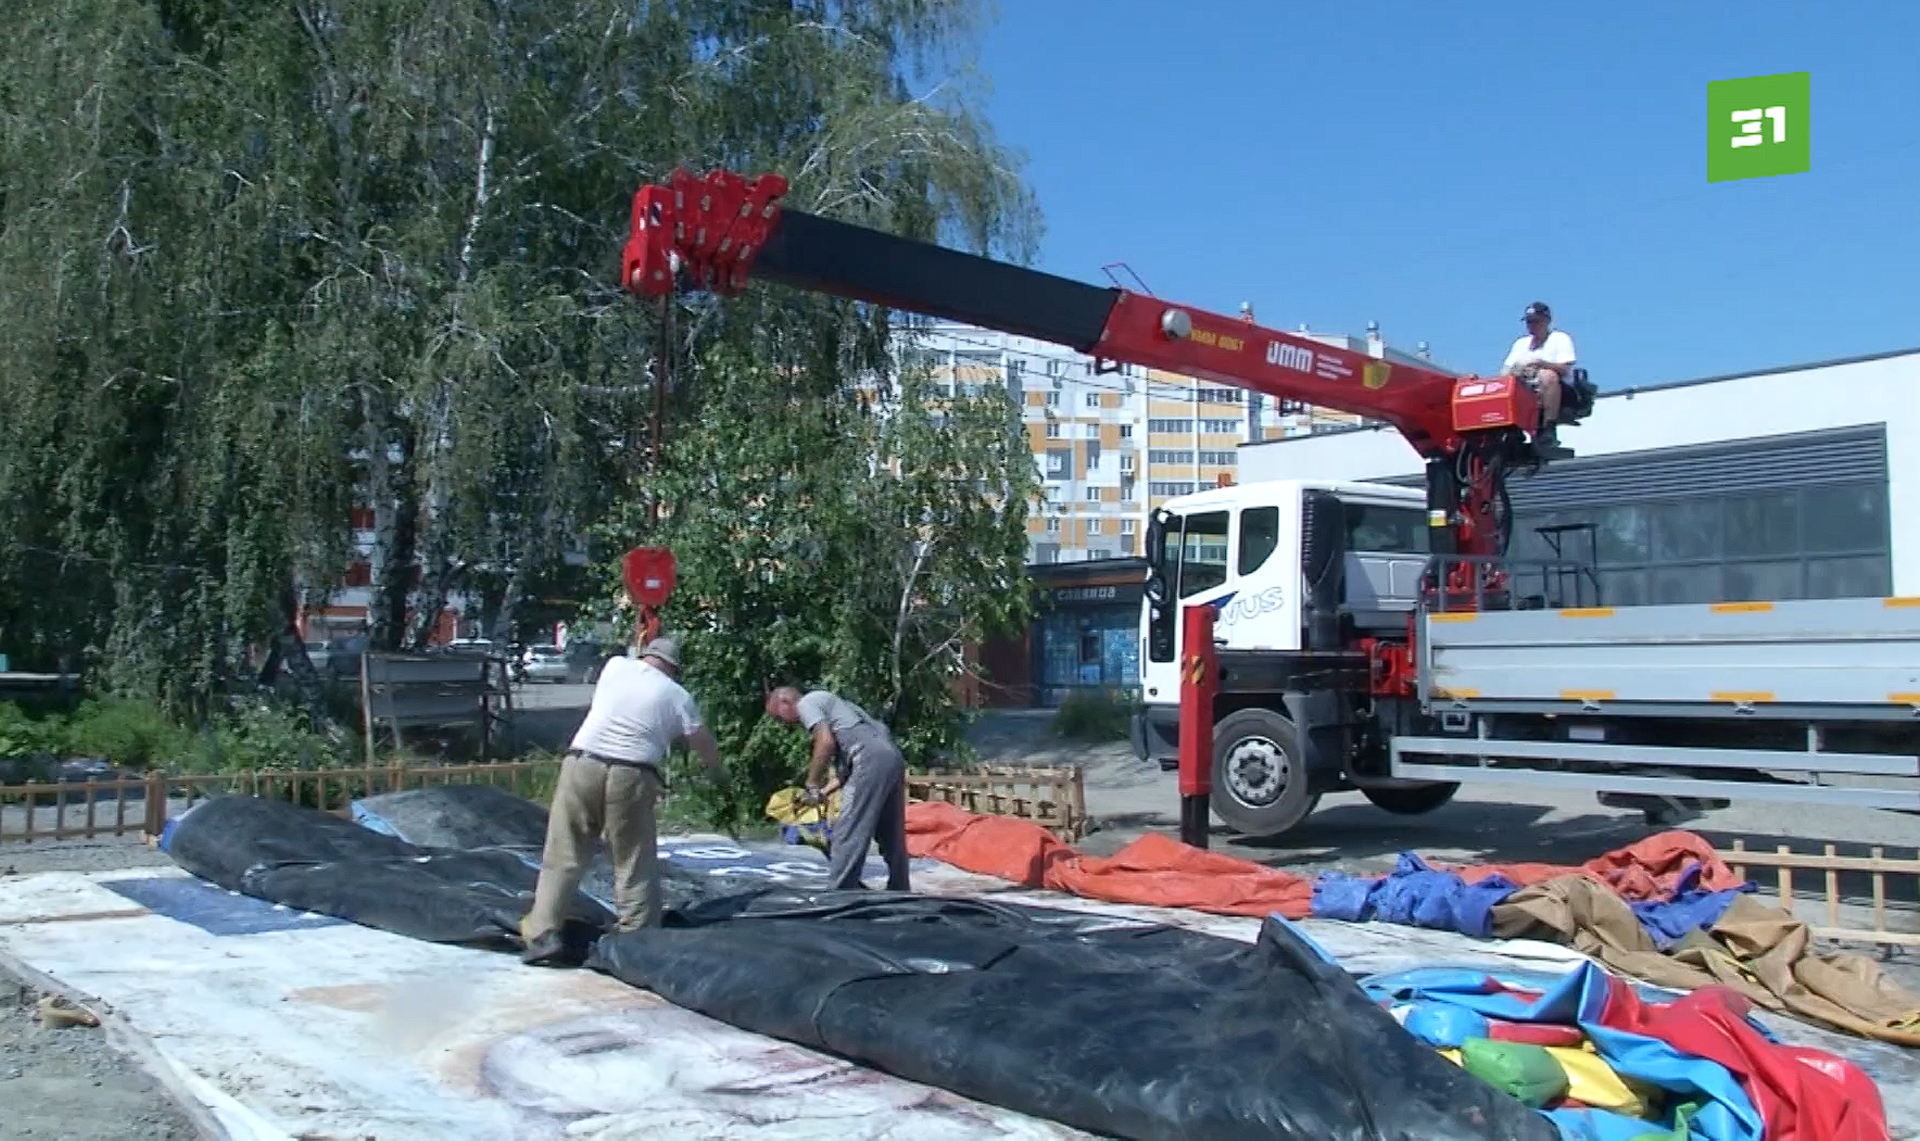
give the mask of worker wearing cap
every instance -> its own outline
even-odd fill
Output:
[[[1502,366],[1502,374],[1517,376],[1529,383],[1539,395],[1542,421],[1535,440],[1548,444],[1555,443],[1562,387],[1576,360],[1574,345],[1568,334],[1552,327],[1552,312],[1545,303],[1536,301],[1523,310],[1523,323],[1528,331],[1514,342]]]
[[[534,903],[524,925],[526,963],[551,966],[564,955],[560,930],[599,838],[604,836],[612,869],[617,930],[626,931],[659,923],[662,907],[655,806],[664,787],[660,769],[675,741],[685,741],[712,772],[719,768],[718,751],[693,697],[676,681],[681,667],[678,646],[671,638],[657,638],[640,648],[637,656],[610,659],[596,682],[591,705],[564,758],[553,796]]]
[[[877,841],[888,870],[887,890],[910,891],[909,860],[905,836],[905,762],[886,727],[857,705],[823,689],[802,693],[794,687],[779,687],[767,696],[766,713],[783,723],[803,726],[811,735],[812,745],[805,800],[820,804],[831,790],[821,783],[830,760],[836,769],[835,784],[840,787],[840,812],[831,825],[829,887],[838,890],[859,889],[870,844]]]

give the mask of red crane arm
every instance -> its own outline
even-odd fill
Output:
[[[1493,515],[1503,505],[1502,474],[1517,458],[1536,465],[1541,458],[1526,440],[1539,417],[1534,393],[1511,377],[1466,378],[1372,356],[1122,289],[1092,285],[781,207],[788,182],[776,173],[748,179],[724,170],[700,177],[678,170],[668,183],[644,186],[635,194],[621,277],[626,290],[655,298],[682,287],[734,295],[752,277],[1060,344],[1107,362],[1140,365],[1390,422],[1428,462],[1429,510],[1435,517],[1437,554],[1498,555],[1505,551],[1504,527]]]

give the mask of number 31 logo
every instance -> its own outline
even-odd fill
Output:
[[[1708,181],[1717,182],[1806,172],[1810,165],[1809,128],[1809,74],[1800,73],[1715,81],[1708,84],[1709,148],[1707,158]]]

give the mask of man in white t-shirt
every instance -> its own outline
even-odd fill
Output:
[[[612,868],[617,930],[625,931],[659,923],[662,905],[654,808],[664,786],[660,769],[675,742],[685,741],[713,773],[721,767],[717,750],[693,698],[677,681],[681,661],[674,640],[658,637],[633,656],[609,659],[597,681],[589,710],[566,753],[553,797],[534,905],[524,924],[526,963],[556,965],[565,953],[560,931],[598,839],[604,835]]]
[[[1552,327],[1552,313],[1545,303],[1536,301],[1525,308],[1522,319],[1528,331],[1514,342],[1502,366],[1502,375],[1514,375],[1530,384],[1539,395],[1542,421],[1536,440],[1550,445],[1555,442],[1562,387],[1576,360],[1574,345],[1568,334]]]

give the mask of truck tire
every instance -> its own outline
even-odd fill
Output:
[[[1459,783],[1436,783],[1414,787],[1362,788],[1363,795],[1376,807],[1393,814],[1410,816],[1423,814],[1436,810],[1451,801],[1460,788]]]
[[[1292,722],[1281,714],[1265,709],[1242,709],[1223,718],[1215,727],[1211,809],[1228,828],[1242,835],[1259,838],[1279,836],[1299,825],[1317,807],[1319,795],[1311,791],[1302,760],[1297,732]]]

